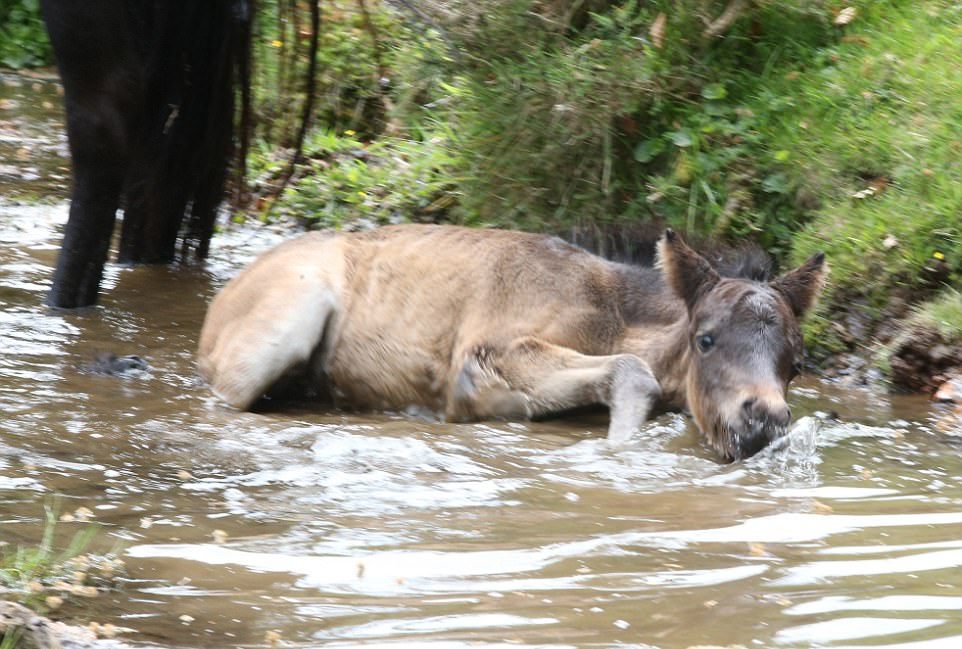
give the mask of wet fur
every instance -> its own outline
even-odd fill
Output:
[[[334,398],[358,407],[380,409],[429,408],[452,420],[538,417],[600,402],[611,408],[610,438],[623,439],[636,430],[655,406],[691,409],[710,443],[727,459],[741,456],[729,442],[731,407],[719,407],[717,389],[729,399],[743,399],[750,392],[768,400],[773,386],[717,386],[691,370],[699,361],[692,348],[692,313],[720,282],[737,292],[762,291],[778,303],[790,338],[798,328],[788,299],[765,283],[720,278],[711,265],[671,233],[660,244],[658,269],[611,262],[554,237],[517,232],[438,226],[394,226],[363,233],[336,235],[311,233],[289,241],[258,259],[214,297],[202,331],[198,355],[200,371],[218,396],[237,408],[248,409],[291,370],[308,371]],[[802,278],[784,289],[798,295],[810,293]],[[793,338],[783,350],[774,337],[778,353],[798,353],[799,341]]]

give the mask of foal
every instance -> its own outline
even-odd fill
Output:
[[[198,357],[200,371],[217,396],[236,408],[248,409],[280,381],[296,374],[307,377],[318,392],[361,408],[396,409],[414,405],[431,408],[449,420],[544,417],[582,406],[602,403],[610,408],[609,439],[624,440],[639,428],[655,406],[689,409],[709,444],[728,461],[751,456],[785,432],[791,418],[784,394],[801,367],[802,349],[799,320],[814,302],[828,271],[822,254],[815,255],[800,267],[770,282],[722,277],[670,229],[659,242],[657,269],[613,263],[553,237],[528,233],[443,226],[402,225],[353,234],[309,233],[283,244],[259,258],[225,286],[211,304],[201,334]]]

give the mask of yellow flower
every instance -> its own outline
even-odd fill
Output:
[[[272,46],[278,48],[282,46],[283,44],[284,43],[280,40],[273,40],[271,43]]]

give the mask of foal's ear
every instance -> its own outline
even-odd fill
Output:
[[[712,289],[720,278],[709,262],[685,244],[679,235],[669,228],[658,244],[658,254],[657,265],[662,271],[668,284],[675,294],[685,302],[690,311],[700,297]]]
[[[788,272],[772,281],[771,285],[786,297],[796,317],[800,318],[815,305],[818,296],[825,284],[829,270],[824,253],[818,252],[797,268]]]

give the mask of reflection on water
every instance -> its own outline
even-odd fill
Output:
[[[293,646],[563,647],[724,645],[806,647],[953,647],[962,641],[962,506],[962,466],[954,424],[936,429],[934,411],[921,399],[848,391],[810,380],[793,389],[790,401],[800,418],[782,445],[737,465],[719,465],[682,415],[661,416],[626,446],[611,447],[603,438],[604,418],[536,423],[438,424],[396,415],[357,415],[305,410],[256,414],[232,412],[213,399],[195,377],[192,355],[207,300],[240,265],[279,238],[271,231],[242,229],[219,236],[212,261],[202,267],[109,268],[103,305],[82,312],[54,312],[40,306],[53,266],[63,207],[4,207],[0,213],[0,539],[11,542],[37,542],[45,497],[63,493],[65,510],[86,506],[105,527],[101,549],[123,546],[130,573],[122,590],[65,613],[135,629],[135,639],[195,647],[265,645],[265,631],[276,630]],[[82,368],[101,352],[142,355],[152,368],[127,377],[93,375]]]
[[[35,198],[64,196],[69,176],[69,152],[61,106],[61,90],[54,73],[47,71],[35,71],[27,73],[12,73],[0,68],[0,196],[8,199],[14,196]]]

